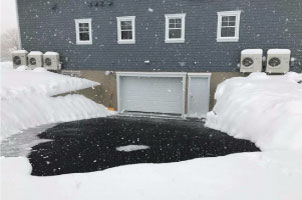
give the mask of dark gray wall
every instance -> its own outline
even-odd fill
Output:
[[[95,8],[90,8],[86,3],[90,0],[18,0],[22,45],[25,50],[56,51],[61,54],[65,69],[131,70],[148,71],[236,71],[240,56],[240,50],[248,48],[261,48],[265,50],[272,48],[288,48],[292,50],[292,56],[296,58],[295,66],[291,69],[300,72],[302,68],[302,0],[174,0],[113,0],[114,5]],[[239,42],[223,43],[216,42],[217,16],[217,11],[231,11],[234,10],[241,10],[240,37]],[[183,13],[187,13],[186,20],[186,41],[182,44],[168,44],[164,42],[165,21],[164,14]],[[117,44],[116,16],[136,16],[136,44]],[[78,18],[92,18],[93,40],[93,45],[75,45],[75,25],[73,20]],[[57,3],[57,10],[50,9],[54,3]],[[150,60],[152,64],[144,64],[144,60]],[[152,8],[155,12],[149,12],[147,8]]]

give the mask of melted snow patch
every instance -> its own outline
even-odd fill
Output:
[[[140,150],[149,149],[150,147],[151,146],[143,145],[128,145],[126,146],[121,146],[116,148],[117,151],[121,151],[128,152]]]

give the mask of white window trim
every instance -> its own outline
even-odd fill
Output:
[[[117,38],[118,36],[117,40],[118,44],[135,44],[136,42],[136,32],[135,21],[136,17],[134,16],[126,16],[122,17],[117,17]],[[121,33],[121,21],[132,21],[132,39],[122,39],[121,36],[122,36]]]
[[[239,10],[237,11],[231,11],[217,12],[218,17],[217,30],[217,42],[238,42],[239,40],[240,21],[240,19],[241,11]],[[224,16],[236,16],[235,32],[235,36],[233,37],[221,37],[221,29],[222,17]]]
[[[92,24],[91,26],[92,19],[75,19],[75,23],[76,35],[76,44],[79,45],[91,45],[92,43]],[[88,23],[89,25],[89,40],[87,41],[81,41],[79,35],[79,23]]]
[[[165,43],[184,43],[185,41],[185,21],[186,13],[182,13],[178,14],[166,14],[165,17]],[[181,38],[176,38],[170,39],[169,36],[169,19],[173,19],[174,18],[181,18],[182,20],[181,34]]]

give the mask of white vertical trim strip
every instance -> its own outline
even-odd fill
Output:
[[[18,49],[22,49],[21,33],[20,25],[19,18],[20,20],[19,15],[18,4],[18,0],[15,0],[15,4],[16,14],[17,21],[18,35],[18,41],[19,39],[18,44]]]

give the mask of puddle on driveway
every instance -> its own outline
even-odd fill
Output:
[[[0,155],[2,156],[9,157],[28,156],[33,146],[37,145],[38,144],[50,141],[53,141],[50,139],[40,139],[37,135],[52,127],[56,126],[58,124],[46,124],[48,125],[37,126],[39,127],[32,128],[25,130],[21,133],[13,135],[7,138],[1,142],[0,147],[1,148]]]

